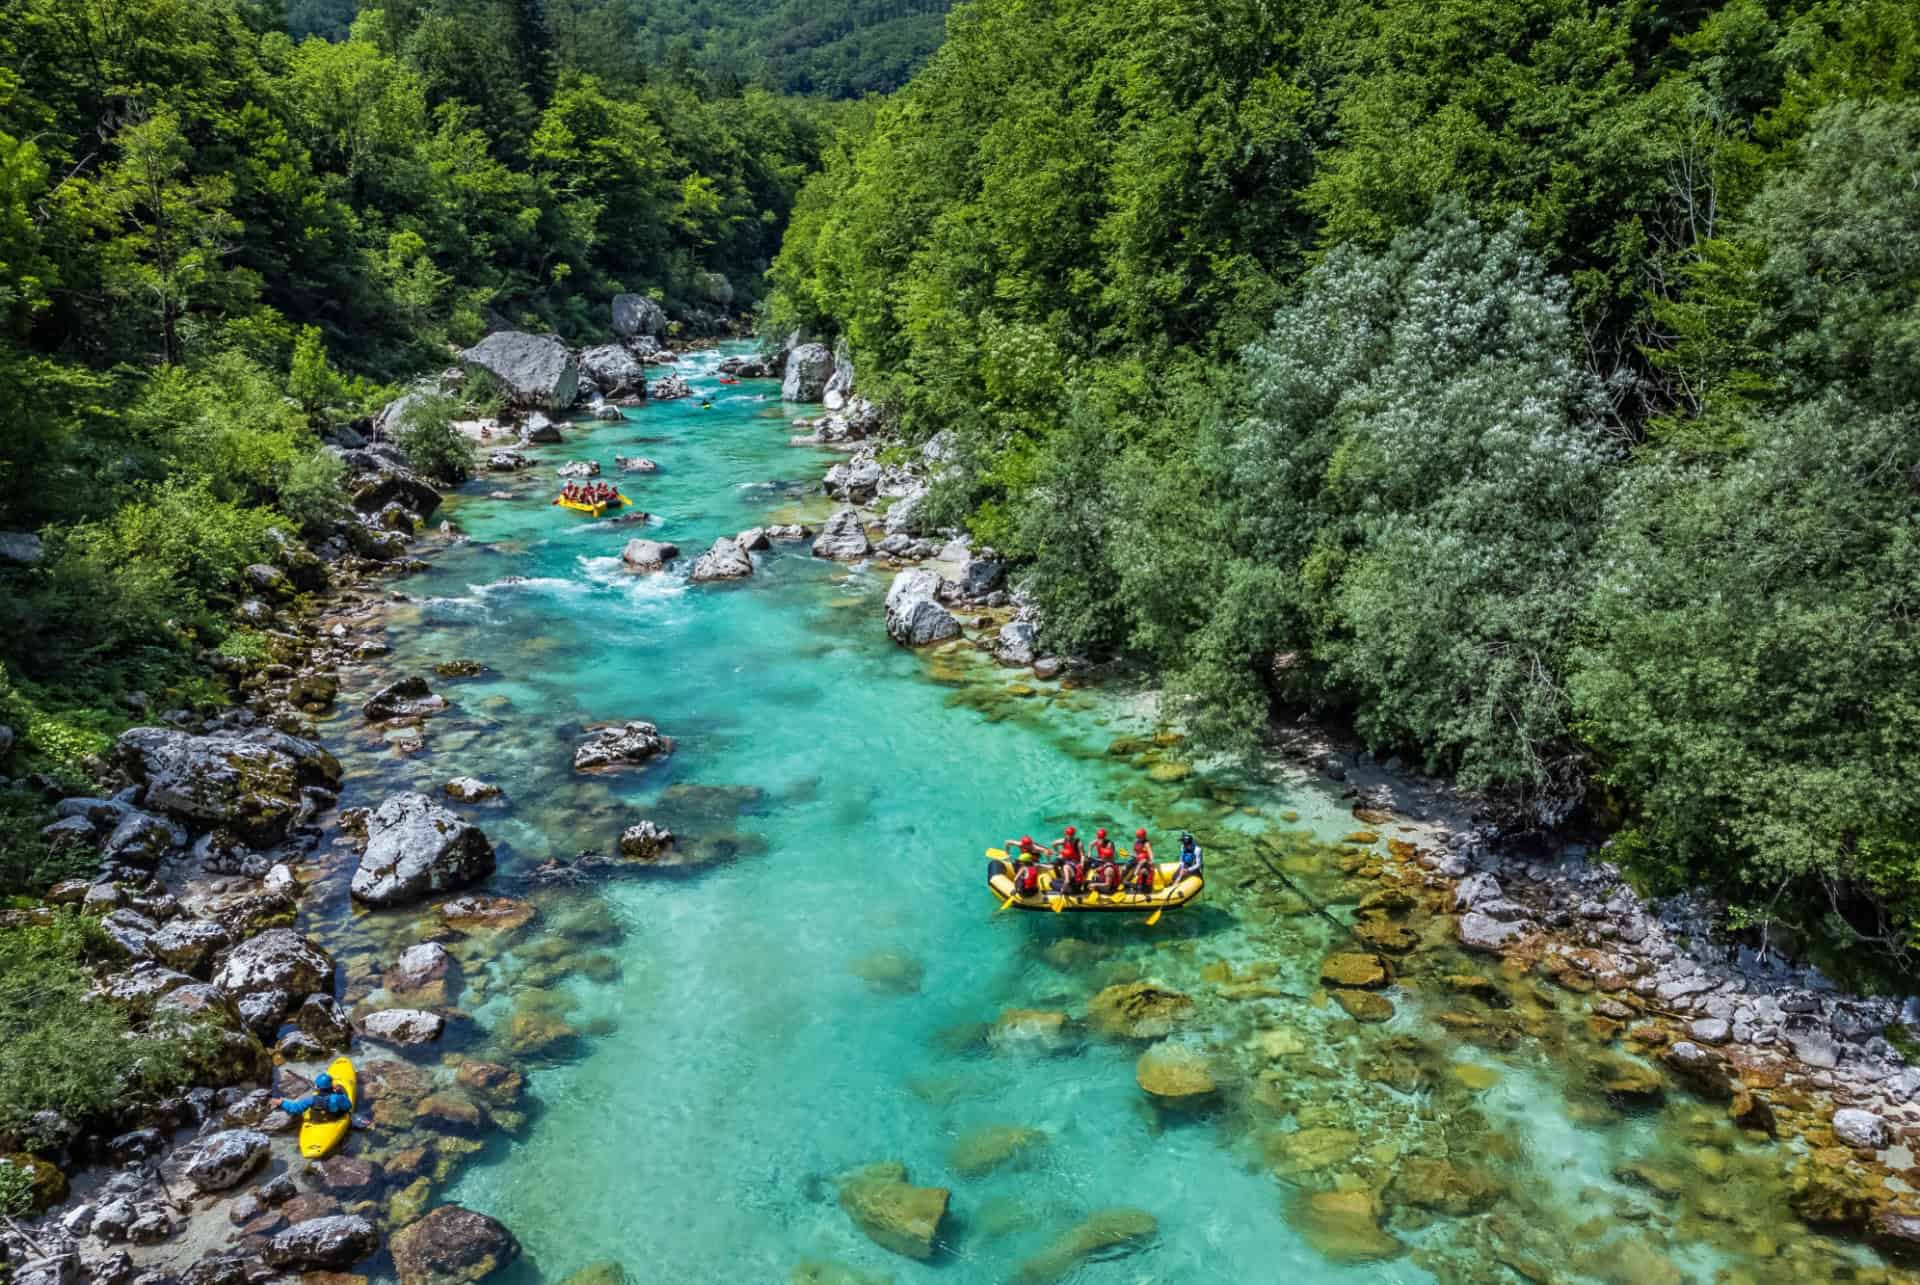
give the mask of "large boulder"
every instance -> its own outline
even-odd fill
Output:
[[[905,646],[920,646],[957,637],[961,633],[959,621],[934,598],[942,579],[936,573],[922,568],[913,568],[899,572],[893,582],[885,599],[885,622],[888,633],[898,643]]]
[[[246,842],[264,845],[283,840],[299,809],[303,787],[336,787],[342,773],[338,762],[318,744],[269,729],[198,736],[159,727],[138,727],[123,733],[116,746],[115,759],[135,780],[146,785],[145,806],[184,820],[229,829]]]
[[[278,1232],[267,1245],[263,1255],[269,1265],[306,1271],[348,1268],[375,1252],[379,1244],[378,1232],[370,1221],[357,1215],[340,1214],[308,1219]]]
[[[615,295],[611,305],[613,329],[623,340],[647,336],[656,338],[665,334],[668,327],[668,318],[659,304],[647,296],[633,293]]]
[[[192,1143],[181,1173],[201,1192],[223,1191],[238,1185],[266,1161],[272,1143],[265,1134],[249,1129],[228,1129],[208,1135]]]
[[[927,494],[924,489],[914,489],[898,499],[887,511],[885,517],[885,528],[888,533],[915,536],[929,534],[923,515]]]
[[[273,928],[247,940],[235,947],[215,974],[213,982],[225,995],[238,1000],[259,996],[273,997],[283,1012],[312,993],[331,991],[334,972],[333,959],[317,944],[289,928]]]
[[[812,556],[841,560],[856,560],[869,556],[872,547],[859,514],[851,508],[844,508],[835,512],[827,521],[812,546]]]
[[[905,1166],[894,1161],[870,1165],[849,1175],[840,1185],[839,1203],[860,1229],[877,1244],[893,1252],[918,1260],[932,1257],[939,1226],[947,1210],[950,1194],[947,1189],[917,1187],[908,1183]]]
[[[210,921],[181,916],[167,922],[148,938],[148,948],[155,960],[169,968],[197,976],[205,976],[207,968],[216,952],[227,945],[230,939],[226,930],[218,924]]]
[[[691,581],[698,582],[746,578],[753,574],[753,564],[748,554],[736,539],[723,537],[715,540],[708,551],[695,560],[690,575]]]
[[[863,453],[855,458],[835,464],[823,477],[823,488],[829,497],[852,503],[866,502],[875,498],[884,476],[884,469],[873,455]]]
[[[642,764],[672,749],[672,740],[660,735],[657,726],[649,722],[636,720],[597,729],[576,748],[573,758],[574,770],[584,771]]]
[[[381,907],[404,905],[433,894],[468,886],[492,872],[495,862],[491,844],[479,829],[423,794],[409,792],[388,798],[367,821],[368,843],[350,884],[353,898],[366,904]]]
[[[580,370],[608,397],[645,393],[645,366],[624,345],[610,344],[584,349],[579,355]]]
[[[691,395],[691,388],[680,374],[670,372],[661,376],[648,391],[649,399],[656,401],[663,401],[683,399]]]
[[[401,1285],[459,1285],[484,1279],[514,1259],[520,1254],[520,1246],[508,1229],[494,1219],[456,1205],[442,1205],[393,1235],[389,1246]]]
[[[1015,620],[1002,627],[993,645],[993,652],[999,663],[1015,666],[1026,666],[1033,664],[1037,642],[1037,629],[1030,621]]]
[[[790,402],[819,402],[834,371],[834,360],[831,351],[820,343],[801,344],[788,353],[781,394],[782,400]]]
[[[649,572],[662,570],[667,562],[679,557],[680,551],[677,545],[671,543],[644,539],[633,539],[628,542],[622,552],[621,559],[625,566],[636,571]]]
[[[460,361],[470,369],[485,370],[501,383],[512,406],[558,412],[572,405],[578,390],[579,369],[567,347],[557,338],[514,331],[496,332],[460,354]]]
[[[394,504],[423,517],[437,509],[441,498],[439,491],[429,480],[413,470],[406,455],[390,443],[373,447],[333,452],[348,472],[347,497],[355,510],[362,514],[377,514]]]

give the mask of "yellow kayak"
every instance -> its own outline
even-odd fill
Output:
[[[1041,871],[1041,893],[1033,895],[1017,895],[1014,890],[1011,867],[1005,860],[989,859],[989,890],[1003,903],[1011,899],[1014,908],[1052,912],[1058,902],[1064,911],[1143,912],[1180,907],[1195,899],[1204,887],[1204,877],[1196,874],[1180,880],[1177,886],[1169,887],[1169,882],[1178,874],[1179,862],[1160,863],[1156,866],[1155,889],[1152,893],[1129,890],[1113,894],[1086,892],[1060,898],[1050,892],[1054,876],[1050,868]]]
[[[569,510],[584,513],[596,517],[602,516],[610,506],[629,506],[633,502],[623,494],[616,494],[613,500],[592,504],[587,504],[563,498],[556,498],[552,503]]]
[[[299,1132],[299,1148],[301,1156],[311,1159],[321,1158],[331,1153],[344,1139],[351,1126],[350,1114],[328,1119],[316,1119],[310,1109],[302,1119]],[[355,1109],[359,1107],[355,1067],[347,1057],[339,1056],[329,1065],[328,1072],[336,1085],[344,1091]]]

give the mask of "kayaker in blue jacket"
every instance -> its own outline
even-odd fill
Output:
[[[294,1099],[282,1099],[278,1105],[281,1110],[290,1116],[299,1118],[309,1110],[317,1108],[321,1118],[335,1118],[349,1114],[352,1109],[351,1099],[345,1091],[336,1086],[330,1074],[322,1071],[313,1082],[313,1093]]]

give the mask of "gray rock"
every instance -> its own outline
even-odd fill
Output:
[[[599,463],[593,460],[577,460],[560,466],[557,471],[557,475],[562,478],[579,479],[597,477],[601,471]]]
[[[1732,1035],[1731,1023],[1725,1019],[1709,1017],[1696,1020],[1689,1024],[1689,1033],[1693,1039],[1701,1043],[1717,1045],[1725,1043]]]
[[[673,543],[641,539],[629,540],[623,551],[621,557],[623,564],[632,569],[640,571],[657,571],[662,569],[666,563],[681,556],[679,547]]]
[[[1001,664],[1013,666],[1026,666],[1034,662],[1037,639],[1037,628],[1029,621],[1015,620],[1001,627],[993,647],[994,655]]]
[[[534,412],[528,416],[521,426],[519,434],[520,441],[524,444],[556,444],[565,440],[560,427],[545,414],[541,412]]]
[[[468,886],[490,874],[496,864],[492,847],[482,831],[423,794],[408,792],[388,798],[367,820],[368,843],[350,884],[353,899],[379,908],[404,905],[434,894]]]
[[[1462,945],[1469,949],[1488,952],[1497,952],[1503,950],[1526,935],[1529,926],[1522,922],[1504,921],[1476,912],[1470,912],[1460,917],[1457,928],[1457,936]]]
[[[182,1168],[182,1175],[202,1192],[224,1191],[236,1186],[266,1162],[271,1146],[270,1139],[263,1133],[248,1129],[228,1129],[208,1135],[190,1144],[190,1154]]]
[[[924,510],[927,494],[925,490],[915,490],[898,499],[886,512],[884,520],[885,529],[890,534],[917,536],[926,534],[920,515]]]
[[[1788,1033],[1787,1041],[1795,1056],[1808,1067],[1820,1069],[1832,1069],[1837,1066],[1839,1058],[1839,1048],[1829,1036],[1820,1031]]]
[[[580,372],[567,347],[556,338],[513,331],[496,332],[459,355],[464,367],[490,372],[505,388],[510,403],[521,408],[560,412],[566,410],[575,400]]]
[[[707,552],[695,560],[690,577],[694,582],[702,582],[743,578],[753,575],[753,565],[747,553],[736,540],[723,537],[716,540]]]
[[[777,524],[764,528],[765,533],[770,541],[779,542],[800,542],[810,539],[814,533],[810,528],[800,524]]]
[[[164,1210],[157,1207],[146,1207],[139,1212],[127,1231],[128,1240],[143,1246],[157,1244],[171,1237],[174,1233],[174,1226],[171,1216]]]
[[[895,578],[884,601],[887,633],[898,643],[905,646],[920,646],[957,637],[961,633],[959,621],[934,598],[942,579],[935,573],[921,568],[902,570]]]
[[[246,843],[272,844],[284,838],[300,807],[300,789],[311,786],[336,787],[342,772],[337,761],[318,744],[268,729],[196,736],[170,729],[140,726],[122,734],[116,746],[115,759],[137,781],[145,784],[145,806],[177,818],[231,830]]]
[[[230,939],[225,929],[213,922],[181,916],[162,926],[148,938],[148,948],[155,960],[169,968],[204,978],[215,953],[226,946]]]
[[[1872,1112],[1856,1108],[1843,1108],[1834,1112],[1832,1130],[1836,1139],[1845,1146],[1878,1151],[1887,1147],[1891,1140],[1890,1131],[1882,1118]]]
[[[834,371],[834,356],[825,346],[817,343],[801,344],[789,352],[781,392],[782,400],[789,402],[819,402]]]
[[[617,294],[611,302],[613,331],[625,340],[643,336],[656,337],[664,335],[668,327],[668,318],[660,305],[647,296],[633,293]]]
[[[102,856],[105,861],[150,868],[157,865],[169,848],[185,838],[165,821],[149,813],[129,810],[120,820],[102,847]]]
[[[838,463],[828,470],[823,479],[823,488],[830,497],[849,502],[858,503],[872,500],[876,495],[883,476],[883,469],[871,455],[864,455]]]
[[[519,1256],[520,1246],[511,1233],[496,1220],[450,1203],[436,1208],[391,1236],[390,1249],[401,1285],[453,1285],[457,1282],[480,1280],[489,1267],[503,1266]]]
[[[311,994],[331,991],[335,965],[330,956],[313,941],[288,928],[272,928],[237,945],[214,974],[213,983],[224,995],[242,1002],[243,1017],[252,1009],[278,1008],[274,1021],[292,1005]],[[265,997],[271,1004],[250,1006],[243,1002],[252,997]]]
[[[610,344],[585,349],[579,355],[579,368],[608,397],[639,393],[645,388],[645,367],[624,345]]]
[[[445,1019],[438,1014],[421,1009],[387,1009],[368,1014],[361,1022],[361,1029],[367,1037],[398,1045],[411,1046],[430,1043],[438,1039],[444,1031]]]
[[[735,540],[743,549],[750,552],[765,551],[772,546],[764,527],[751,527],[737,534]]]
[[[859,514],[851,508],[844,508],[837,511],[828,519],[812,546],[812,556],[841,560],[857,560],[869,556],[872,548]]]
[[[330,995],[317,994],[308,996],[291,1014],[290,1020],[297,1029],[321,1047],[336,1050],[343,1050],[348,1047],[351,1036],[351,1025],[346,1010]]]
[[[44,543],[38,535],[26,532],[0,532],[0,561],[20,565],[36,565],[44,559]]]
[[[1456,909],[1471,910],[1484,903],[1502,899],[1504,894],[1498,879],[1490,873],[1480,872],[1460,881],[1454,891],[1454,902]]]
[[[489,453],[486,460],[486,468],[491,471],[516,471],[528,467],[530,462],[527,457],[516,451],[503,450]]]
[[[971,557],[962,567],[959,582],[961,593],[968,598],[981,598],[994,591],[1004,582],[1007,568],[1004,560],[991,556]]]
[[[671,741],[660,735],[657,726],[649,722],[636,720],[596,730],[576,748],[573,758],[573,769],[582,771],[640,764],[671,750]]]
[[[304,1270],[348,1268],[374,1253],[379,1245],[378,1233],[371,1221],[356,1215],[332,1215],[311,1219],[288,1227],[274,1235],[264,1251],[265,1260],[272,1266]]]
[[[126,970],[109,976],[100,987],[99,994],[101,998],[138,1016],[148,1015],[156,1010],[161,1000],[177,989],[191,985],[194,979],[190,975],[143,959]]]
[[[648,457],[625,457],[616,455],[614,458],[616,466],[624,473],[633,474],[644,474],[656,472],[658,468],[658,463]]]
[[[97,835],[94,823],[84,816],[67,816],[44,827],[39,832],[41,839],[54,848],[90,846],[96,841]]]
[[[662,401],[683,399],[691,395],[691,388],[680,374],[670,372],[660,377],[648,390],[649,400]]]

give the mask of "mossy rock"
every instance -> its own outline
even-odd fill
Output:
[[[1164,1037],[1178,1024],[1191,1015],[1194,1001],[1187,995],[1154,982],[1143,981],[1107,987],[1092,998],[1088,1010],[1088,1023],[1098,1033],[1115,1038],[1148,1040]]]
[[[898,951],[879,951],[849,963],[849,972],[867,983],[868,987],[878,993],[904,996],[919,994],[924,976],[924,968],[919,960]]]
[[[1217,1084],[1207,1057],[1198,1049],[1183,1044],[1163,1043],[1147,1049],[1136,1062],[1136,1081],[1143,1091],[1162,1105],[1185,1106],[1201,1103],[1216,1091]]]
[[[1462,1217],[1483,1212],[1492,1206],[1501,1193],[1500,1185],[1482,1170],[1469,1166],[1459,1166],[1444,1158],[1408,1157],[1400,1161],[1386,1192],[1388,1201],[1454,1217]]]
[[[790,1285],[892,1285],[894,1278],[889,1274],[868,1273],[833,1262],[807,1261],[796,1265],[790,1276]]]
[[[1347,989],[1336,989],[1331,992],[1332,999],[1350,1016],[1363,1023],[1381,1023],[1389,1020],[1395,1015],[1395,1008],[1391,1001],[1384,996],[1372,992]]]
[[[36,1214],[42,1213],[67,1199],[69,1187],[67,1176],[56,1166],[38,1157],[25,1153],[17,1153],[0,1158],[0,1164],[17,1171],[24,1171],[26,1178],[27,1211]]]
[[[1288,1178],[1342,1164],[1359,1152],[1362,1139],[1356,1131],[1342,1127],[1324,1126],[1300,1129],[1294,1132],[1269,1134],[1264,1140],[1263,1149],[1270,1166],[1278,1177]]]
[[[1147,771],[1149,779],[1162,783],[1174,783],[1185,780],[1192,775],[1192,765],[1178,761],[1160,761],[1152,764]]]
[[[1324,985],[1336,988],[1366,990],[1385,988],[1392,980],[1391,969],[1382,957],[1373,953],[1347,952],[1328,956],[1321,965],[1321,980]]]

